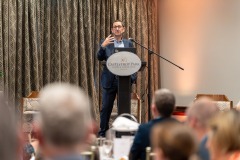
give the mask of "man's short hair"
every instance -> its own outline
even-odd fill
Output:
[[[156,91],[153,99],[153,103],[155,104],[157,109],[159,113],[162,117],[167,117],[171,116],[172,112],[173,113],[175,106],[175,97],[174,95],[170,90],[166,89],[160,89]]]
[[[81,142],[86,138],[87,133],[87,129],[91,123],[90,103],[89,99],[83,91],[79,87],[68,84],[62,83],[52,84],[48,85],[41,90],[40,95],[40,125],[44,139],[49,143],[56,146],[72,146]]]
[[[125,27],[124,22],[118,19],[116,20],[112,23],[112,28],[113,26],[113,24],[116,22],[121,22],[122,26]]]

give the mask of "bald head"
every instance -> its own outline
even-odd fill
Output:
[[[216,104],[216,103],[213,102],[212,99],[205,97],[198,99],[190,105],[186,113],[188,121],[189,120],[193,119],[197,120],[197,121],[200,126],[201,127],[205,128],[206,127],[208,122],[219,110]]]

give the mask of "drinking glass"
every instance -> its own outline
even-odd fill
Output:
[[[105,153],[106,153],[108,158],[110,158],[110,154],[113,146],[113,141],[111,140],[104,140],[103,143],[103,149]]]
[[[109,129],[106,133],[106,139],[111,140],[113,141],[115,137],[115,133],[116,134],[114,129],[110,128],[112,129]]]
[[[99,147],[103,146],[103,142],[107,139],[103,137],[100,137],[96,139],[96,146]]]

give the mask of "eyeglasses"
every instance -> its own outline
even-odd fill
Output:
[[[114,29],[118,29],[117,28],[121,29],[123,26],[113,26]]]

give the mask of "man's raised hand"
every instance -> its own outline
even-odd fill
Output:
[[[105,47],[110,44],[114,43],[114,37],[112,37],[111,33],[104,41],[101,46],[104,47]]]

